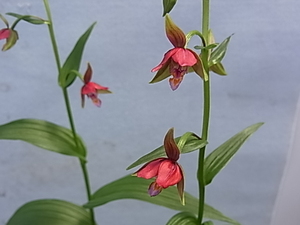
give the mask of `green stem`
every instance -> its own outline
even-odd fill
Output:
[[[210,50],[204,48],[201,52],[201,56],[203,63],[204,68],[208,76],[208,80],[203,80],[203,108],[202,131],[202,136],[201,134],[202,139],[207,140],[208,138],[209,125],[210,113],[210,82],[209,75],[208,58]],[[202,147],[199,152],[198,165],[198,170],[197,174],[199,190],[199,200],[198,219],[199,225],[201,225],[203,220],[204,207],[205,203],[205,180],[204,167],[205,151],[206,147]],[[202,25],[202,33],[207,43],[208,39],[209,23],[209,0],[203,0]]]
[[[50,8],[48,1],[49,0],[43,0],[47,14],[49,22],[48,26],[50,35],[51,41],[53,48],[55,58],[58,71],[59,74],[61,70],[61,66],[59,54],[57,45],[54,32],[53,25]],[[69,120],[69,121],[73,135],[74,140],[77,148],[79,147],[78,140],[76,133],[76,131],[72,114],[72,112],[69,99],[68,94],[67,88],[62,88],[64,98],[68,116]],[[86,162],[81,159],[79,159],[84,178],[88,200],[91,200],[91,190],[90,185],[89,178],[86,166]],[[93,209],[90,209],[91,221],[93,225],[95,224],[94,213]]]

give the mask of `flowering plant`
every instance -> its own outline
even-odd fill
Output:
[[[29,202],[20,207],[12,216],[6,225],[34,224],[95,225],[96,221],[94,209],[109,202],[121,199],[135,199],[163,206],[180,211],[167,222],[168,225],[179,224],[212,225],[217,220],[232,224],[239,224],[237,221],[226,216],[219,211],[205,203],[205,191],[207,186],[212,183],[215,177],[228,163],[244,143],[263,123],[258,123],[248,127],[233,136],[207,155],[210,113],[210,92],[211,72],[220,75],[227,75],[222,61],[226,53],[231,36],[227,37],[222,43],[216,43],[212,32],[209,26],[209,0],[203,0],[202,31],[192,30],[186,34],[173,21],[170,14],[177,1],[172,0],[163,0],[166,37],[174,47],[165,53],[161,62],[150,71],[157,73],[149,83],[156,83],[168,78],[170,86],[173,91],[178,89],[186,76],[194,72],[203,84],[203,105],[202,132],[198,134],[188,131],[178,137],[174,136],[175,128],[170,128],[165,134],[163,145],[141,157],[128,166],[127,170],[143,165],[137,171],[103,186],[93,193],[90,186],[87,164],[87,148],[81,136],[77,133],[69,96],[69,90],[78,78],[83,84],[77,95],[81,98],[82,108],[85,104],[85,97],[90,98],[95,106],[101,107],[101,94],[112,93],[108,87],[99,84],[97,75],[92,78],[92,67],[89,62],[83,76],[80,71],[81,60],[85,46],[94,27],[95,22],[82,34],[63,64],[61,61],[48,0],[43,0],[47,15],[46,19],[31,15],[22,15],[14,13],[5,13],[16,19],[11,28],[5,16],[0,17],[6,26],[0,32],[0,39],[7,39],[2,50],[7,51],[16,45],[19,37],[15,27],[21,20],[36,25],[44,25],[48,27],[56,64],[58,77],[58,85],[62,91],[68,117],[69,128],[45,120],[31,119],[18,119],[0,126],[0,139],[21,140],[50,151],[78,158],[83,174],[87,197],[86,203],[80,204],[58,199],[42,199]],[[199,194],[197,198],[185,192],[185,177],[184,170],[179,162],[179,158],[185,157],[184,154],[198,150],[198,158],[196,175]],[[202,42],[193,50],[188,47],[190,41],[194,36],[198,36]],[[105,80],[101,77],[101,84],[105,84]]]

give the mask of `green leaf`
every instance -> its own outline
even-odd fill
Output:
[[[79,39],[74,47],[72,51],[69,55],[61,69],[58,80],[61,87],[65,88],[72,84],[74,81],[77,75],[75,73],[71,72],[72,70],[79,71],[79,69],[83,52],[86,43],[96,23],[95,21]]]
[[[226,72],[224,67],[222,63],[220,61],[219,63],[212,65],[209,69],[215,73],[219,75],[227,75],[227,72]]]
[[[203,225],[214,225],[212,221],[207,221],[203,223],[201,224]]]
[[[179,198],[177,188],[173,186],[163,190],[159,195],[154,197],[150,197],[147,192],[149,184],[151,183],[151,180],[147,180],[142,178],[138,178],[134,176],[129,175],[124,177],[110,183],[102,187],[95,192],[92,196],[90,201],[83,206],[87,208],[92,208],[103,205],[112,201],[123,199],[133,199],[140,200],[154,204],[163,206],[172,209],[179,211],[183,211],[191,213],[196,215],[198,212],[198,199],[189,194],[185,192],[185,200],[186,204],[182,205]],[[204,217],[209,219],[218,220],[230,223],[230,224],[239,225],[239,223],[234,220],[227,217],[217,210],[206,204],[205,203],[204,210]]]
[[[35,16],[29,15],[22,15],[14,13],[6,13],[6,14],[17,18],[21,20],[23,20],[29,23],[37,25],[44,24],[49,24],[49,21],[43,19]]]
[[[232,37],[232,35],[230,36],[224,40],[221,44],[219,44],[216,48],[211,54],[209,61],[209,66],[211,66],[220,62],[221,62],[224,57],[227,50],[227,47],[231,37]]]
[[[128,170],[137,166],[155,159],[161,157],[165,157],[166,155],[165,151],[164,146],[160,146],[160,147],[147,154],[143,156],[127,167],[127,171]],[[188,153],[196,150],[205,146],[208,142],[204,140],[199,140],[199,138],[193,135],[190,135],[186,141],[183,148],[182,147],[181,153]],[[175,142],[178,143],[180,139],[183,140],[185,140],[180,138],[182,137],[177,137],[176,139],[175,137]]]
[[[6,225],[76,225],[92,225],[89,212],[81,206],[76,205],[72,203],[60,200],[50,199],[43,200],[38,200],[27,203],[18,209],[10,219]]]
[[[198,225],[198,223],[197,219],[194,214],[193,214],[186,212],[181,212],[175,215],[168,221],[166,225]]]
[[[175,5],[177,1],[178,0],[163,0],[163,18],[167,13],[171,12],[171,11]]]
[[[73,138],[73,134],[71,130],[47,121],[32,119],[21,119],[0,126],[0,139],[17,140],[21,140],[42,148],[48,150],[67,155],[74,156],[78,157],[85,160],[86,152],[85,147],[80,137],[77,135],[78,144],[78,148],[77,148]]]
[[[242,131],[238,133],[221,145],[207,156],[204,163],[204,172],[206,185],[210,183],[213,179],[226,165],[236,153],[243,144],[256,130],[264,124],[262,123],[258,123],[248,127]]]

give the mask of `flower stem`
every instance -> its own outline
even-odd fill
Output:
[[[54,32],[53,25],[50,8],[48,1],[49,0],[43,0],[44,2],[45,7],[47,15],[49,22],[48,27],[55,58],[58,71],[59,74],[61,70],[61,66],[59,54],[57,45]],[[67,88],[63,87],[62,89],[65,103],[69,120],[70,125],[73,135],[74,141],[76,145],[77,149],[79,145],[73,118],[69,99],[68,94]],[[88,200],[91,200],[91,192],[89,178],[87,169],[86,165],[86,161],[79,159],[84,178],[84,180],[86,188],[87,196]],[[90,211],[91,221],[93,225],[95,224],[94,213],[93,209],[90,209]]]
[[[208,135],[210,115],[210,85],[208,61],[209,51],[211,51],[207,49],[203,49],[201,52],[201,56],[203,63],[204,68],[208,76],[208,80],[203,80],[203,107],[202,130],[202,136],[201,134],[202,139],[206,140],[208,139]],[[199,225],[201,225],[203,220],[204,207],[205,203],[205,180],[204,167],[205,151],[206,147],[202,147],[199,152],[198,165],[198,170],[197,174],[199,190],[199,200],[198,219]],[[207,44],[208,42],[209,20],[209,0],[202,0],[202,5],[203,9],[202,14],[202,32],[203,36]]]

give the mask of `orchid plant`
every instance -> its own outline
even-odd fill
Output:
[[[209,0],[202,0],[202,30],[192,30],[186,34],[172,20],[170,14],[177,0],[163,0],[163,15],[165,19],[165,26],[166,36],[174,47],[165,53],[161,62],[150,71],[157,73],[149,83],[157,83],[169,77],[169,83],[172,90],[177,90],[187,74],[196,73],[203,84],[203,106],[202,129],[201,133],[187,132],[178,137],[174,136],[175,128],[171,128],[167,131],[162,145],[156,149],[141,157],[128,166],[127,170],[142,165],[137,171],[116,180],[92,192],[90,185],[87,167],[87,149],[81,137],[77,132],[71,108],[68,90],[77,79],[84,83],[82,87],[78,92],[82,100],[82,108],[85,104],[85,97],[90,98],[95,106],[100,107],[101,101],[98,94],[112,93],[108,88],[92,81],[92,67],[89,62],[83,76],[80,72],[80,65],[85,45],[94,27],[95,23],[90,26],[78,40],[64,63],[60,61],[59,51],[56,41],[51,12],[48,0],[43,0],[47,15],[46,19],[31,15],[22,15],[14,13],[5,13],[9,16],[16,19],[11,27],[6,19],[2,14],[0,18],[6,26],[0,32],[0,40],[7,39],[1,51],[6,51],[12,48],[18,41],[18,33],[15,28],[21,20],[36,25],[47,25],[53,49],[58,75],[58,84],[62,90],[69,122],[69,128],[48,121],[33,119],[21,119],[9,122],[0,126],[0,139],[15,140],[21,140],[50,151],[70,156],[77,157],[83,173],[87,196],[87,201],[81,205],[57,199],[44,199],[32,201],[21,206],[12,216],[6,225],[28,225],[37,224],[50,225],[54,224],[73,225],[96,225],[94,208],[119,199],[135,199],[167,207],[179,211],[166,224],[171,225],[179,224],[212,225],[216,220],[236,225],[240,223],[226,216],[216,209],[205,203],[205,190],[219,172],[223,169],[244,143],[263,123],[258,123],[248,127],[233,136],[207,155],[206,150],[208,143],[210,112],[210,77],[212,72],[219,75],[226,75],[226,71],[222,63],[231,36],[227,37],[222,43],[216,43],[209,25]],[[183,154],[198,150],[198,169],[196,173],[198,183],[199,197],[194,197],[184,191],[184,170],[178,162],[179,157],[187,157]],[[189,42],[193,36],[198,36],[201,40],[199,45],[194,47],[195,50],[188,48]]]

